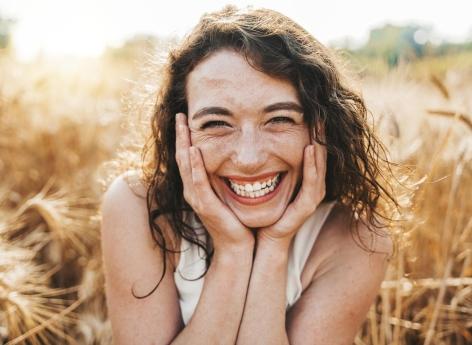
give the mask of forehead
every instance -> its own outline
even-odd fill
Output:
[[[194,110],[199,107],[211,105],[241,107],[258,107],[262,108],[268,104],[283,101],[289,101],[298,102],[298,95],[297,91],[291,82],[270,76],[253,68],[240,53],[229,50],[221,50],[214,53],[197,65],[192,72],[188,75],[186,89],[189,111]]]

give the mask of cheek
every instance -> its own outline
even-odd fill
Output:
[[[304,149],[309,143],[309,136],[304,132],[293,133],[289,133],[277,135],[272,137],[268,147],[270,147],[274,155],[276,155],[282,159],[293,168],[297,169],[301,169],[303,163],[303,159]]]
[[[228,155],[228,148],[232,146],[228,144],[221,140],[216,140],[213,138],[210,140],[201,136],[197,134],[191,134],[191,140],[192,146],[197,147],[201,152],[205,167],[207,173],[214,173],[221,165],[224,161]]]

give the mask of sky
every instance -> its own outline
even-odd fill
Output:
[[[220,9],[229,1],[196,0],[192,1],[170,0],[166,1],[150,0],[0,0],[0,16],[16,19],[13,34],[13,46],[20,58],[26,59],[33,58],[40,52],[45,55],[58,56],[66,55],[87,56],[98,56],[108,46],[118,46],[126,39],[138,34],[176,35],[181,36],[190,30],[204,12]],[[472,0],[450,0],[446,1],[424,0],[356,0],[290,1],[243,0],[228,2],[243,7],[248,5],[271,8],[286,14],[304,27],[323,43],[342,42],[347,36],[354,42],[361,43],[367,40],[369,30],[387,23],[402,25],[414,23],[433,27],[437,38],[459,41],[472,38]]]

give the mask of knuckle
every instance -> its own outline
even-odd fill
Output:
[[[195,173],[192,175],[193,185],[197,188],[202,188],[204,184],[204,182],[201,175],[199,173]]]

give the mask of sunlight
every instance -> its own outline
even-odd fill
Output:
[[[164,36],[174,34],[181,36],[193,25],[204,12],[219,9],[228,2],[224,0],[189,2],[174,1],[163,3],[143,0],[123,1],[104,0],[96,1],[91,0],[73,1],[47,0],[40,1],[26,0],[18,0],[7,2],[0,1],[0,15],[17,20],[13,28],[12,39],[14,48],[20,58],[30,59],[38,55],[98,56],[109,46],[118,45],[128,38],[140,33]],[[291,3],[286,1],[268,0],[241,0],[232,2],[239,6],[251,5],[271,8],[286,14],[303,26],[323,43],[342,42],[349,38],[352,44],[367,41],[368,33],[372,28],[389,23],[404,25],[412,22],[432,27],[443,36],[449,39],[463,39],[468,35],[472,35],[472,29],[465,10],[460,10],[464,5],[462,1],[451,0],[458,8],[452,17],[443,7],[435,3],[412,2],[407,0],[398,0],[395,4],[383,5],[376,1],[362,0],[351,2],[336,0],[316,4],[295,0]],[[407,5],[408,11],[403,10]]]

